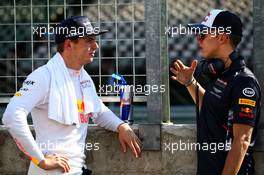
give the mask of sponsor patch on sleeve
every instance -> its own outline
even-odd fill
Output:
[[[20,97],[21,95],[22,97],[22,93],[18,91],[17,91],[14,96]]]
[[[249,107],[242,107],[240,111],[244,113],[253,113],[253,109],[252,109]]]
[[[251,113],[252,114],[248,113],[244,113],[240,112],[239,115],[239,117],[254,118],[255,116],[255,115]]]
[[[255,95],[255,91],[251,88],[247,87],[249,88],[244,88],[242,92],[243,92],[243,94],[247,97],[253,97]]]
[[[29,80],[25,80],[23,83],[23,85],[34,85],[35,83],[35,81]]]
[[[254,107],[256,106],[256,101],[244,98],[239,98],[239,104],[242,105],[246,105]]]

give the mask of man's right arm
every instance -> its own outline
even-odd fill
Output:
[[[33,163],[37,164],[44,159],[44,155],[38,147],[30,131],[27,121],[27,116],[34,106],[42,100],[46,94],[46,85],[47,83],[43,76],[39,71],[34,71],[36,72],[31,73],[23,83],[23,85],[19,91],[15,93],[14,97],[10,101],[3,115],[2,121],[14,139],[19,148],[22,150]]]
[[[34,139],[28,125],[27,120],[27,116],[32,109],[39,104],[44,103],[44,101],[48,95],[49,89],[49,75],[47,70],[42,67],[35,71],[30,74],[24,82],[21,88],[10,101],[4,113],[2,121],[14,139],[20,150],[24,152],[29,159],[36,165],[43,169],[47,170],[56,169],[60,169],[64,172],[69,172],[68,158],[62,155],[54,155],[44,156]]]
[[[189,86],[186,86],[186,87],[194,102],[196,103],[197,99],[196,101],[196,89],[198,86],[199,90],[198,88],[199,104],[199,108],[201,108],[203,99],[205,93],[205,89],[193,78],[194,79]]]
[[[180,60],[176,60],[173,65],[170,69],[174,76],[172,76],[172,79],[177,81],[186,87],[191,96],[195,103],[196,103],[196,88],[199,87],[198,91],[199,101],[199,107],[201,107],[205,90],[194,78],[193,76],[198,63],[197,60],[193,60],[191,66],[189,67],[185,66]]]

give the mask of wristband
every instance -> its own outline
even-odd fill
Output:
[[[190,80],[184,84],[185,87],[189,87],[194,81],[195,80],[192,76],[191,80]]]

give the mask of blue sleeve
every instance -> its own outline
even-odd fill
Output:
[[[255,125],[257,116],[260,109],[260,97],[261,95],[259,86],[256,80],[252,77],[244,77],[240,76],[235,79],[234,84],[232,88],[232,96],[233,106],[232,104],[233,112],[233,117],[234,115],[233,123],[250,125],[250,126],[254,127]]]

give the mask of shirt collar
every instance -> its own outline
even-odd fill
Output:
[[[239,60],[232,61],[232,62],[229,68],[222,73],[222,75],[226,75],[230,74],[229,75],[234,73],[238,70],[246,66],[244,59],[237,59]]]

